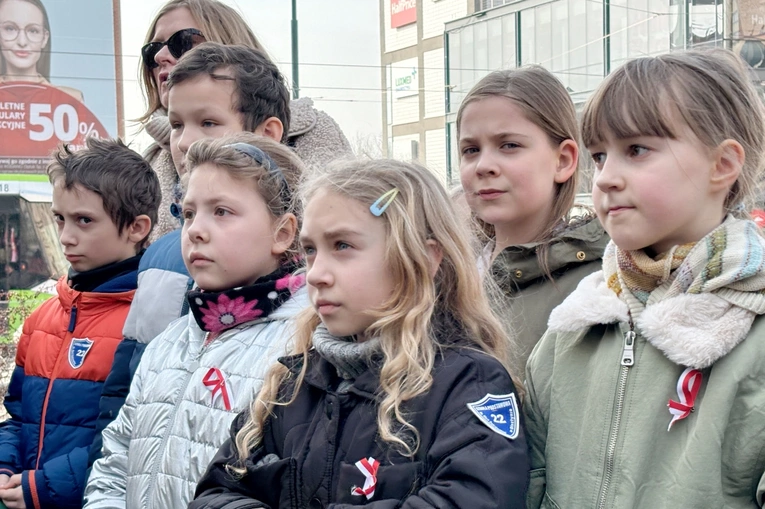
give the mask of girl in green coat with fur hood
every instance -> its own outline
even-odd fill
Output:
[[[725,50],[669,54],[632,60],[610,75],[590,99],[583,113],[583,140],[596,163],[593,191],[594,208],[612,239],[604,255],[603,270],[588,276],[550,318],[550,328],[528,361],[526,406],[532,466],[528,508],[762,508],[765,501],[765,300],[765,239],[746,213],[765,164],[765,121],[762,105],[739,57]]]

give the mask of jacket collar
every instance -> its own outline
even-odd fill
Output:
[[[547,260],[548,268],[552,274],[576,265],[587,263],[602,259],[604,251],[609,239],[597,218],[593,217],[579,223],[573,223],[557,235],[549,244],[549,250]],[[537,260],[537,248],[543,243],[531,243],[506,247],[491,264],[491,273],[495,279],[506,292],[527,287],[545,275]],[[507,284],[512,284],[513,288],[505,288]],[[490,259],[491,250],[488,254]]]
[[[336,368],[313,349],[308,353],[308,368],[305,375],[304,382],[324,392],[334,392],[342,379],[337,373]],[[348,391],[358,396],[374,401],[380,400],[377,392],[379,385],[379,371],[377,367],[372,366],[354,380]],[[293,379],[297,378],[303,365],[303,355],[293,355],[279,358],[279,362],[289,369]]]
[[[634,324],[639,333],[670,360],[676,364],[697,369],[705,369],[726,355],[747,336],[756,315],[749,311],[731,304],[712,293],[682,294],[650,305],[641,314]],[[627,305],[607,287],[602,271],[598,271],[584,278],[566,300],[551,313],[548,323],[549,330],[553,332],[578,332],[577,340],[582,338],[587,329],[598,324],[627,323],[631,321]]]

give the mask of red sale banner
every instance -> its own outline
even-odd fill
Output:
[[[87,106],[67,93],[51,85],[25,82],[0,83],[0,172],[14,171],[35,172],[44,171],[50,161],[50,154],[60,142],[70,144],[74,150],[83,147],[88,136],[108,136],[107,131]]]

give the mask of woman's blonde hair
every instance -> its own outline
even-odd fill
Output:
[[[215,42],[226,45],[242,45],[265,52],[264,48],[240,14],[234,9],[217,0],[169,0],[159,11],[152,22],[146,36],[145,43],[149,43],[154,36],[157,23],[161,17],[172,11],[181,8],[187,8],[194,19],[207,42]],[[141,61],[139,73],[139,79],[148,104],[147,112],[137,120],[143,123],[149,119],[153,113],[162,108],[159,92],[153,77],[153,72]]]
[[[714,149],[727,139],[738,141],[745,149],[745,160],[740,176],[729,192],[723,205],[729,211],[745,218],[757,196],[757,189],[765,161],[765,120],[762,103],[754,87],[745,63],[731,51],[720,49],[675,52],[653,57],[643,57],[628,62],[608,76],[585,104],[582,121],[583,144],[588,148],[609,138],[622,139],[639,136],[652,136],[677,139],[686,126],[708,149]]]
[[[517,69],[494,71],[479,81],[466,96],[459,108],[456,121],[458,139],[465,108],[469,105],[480,100],[493,97],[503,97],[513,102],[528,120],[544,131],[553,147],[558,147],[564,140],[571,140],[577,143],[579,139],[579,131],[575,108],[570,96],[561,82],[549,71],[537,64]],[[547,257],[549,249],[549,241],[553,240],[560,228],[562,221],[568,222],[577,191],[579,173],[578,169],[564,183],[555,183],[555,192],[549,216],[543,228],[534,240],[541,243],[537,250],[537,257],[543,269],[547,274]],[[475,218],[488,239],[494,238],[494,227],[479,218]]]
[[[296,197],[299,184],[303,176],[304,165],[297,155],[287,147],[269,138],[246,132],[215,139],[202,139],[195,142],[188,149],[186,163],[187,171],[181,181],[185,192],[190,177],[198,167],[204,164],[214,165],[229,173],[233,179],[252,182],[274,218],[281,218],[290,213],[296,216],[299,226],[302,217],[300,200]],[[272,161],[260,162],[237,146],[237,144],[247,145],[268,156]],[[293,259],[297,254],[297,235],[291,247],[282,257],[286,260]]]
[[[420,165],[391,160],[333,162],[326,171],[313,173],[303,186],[301,195],[305,205],[321,190],[355,200],[367,207],[393,188],[399,191],[379,220],[385,222],[387,251],[385,257],[390,276],[395,281],[393,293],[375,312],[376,320],[364,333],[380,339],[383,360],[380,369],[380,402],[377,419],[380,437],[407,455],[413,455],[420,446],[417,430],[409,423],[402,407],[403,403],[427,392],[432,384],[432,369],[439,350],[456,346],[476,349],[495,357],[506,366],[508,354],[507,341],[500,324],[491,311],[478,274],[466,227],[460,222],[445,190],[430,171]],[[289,404],[296,396],[306,371],[313,333],[321,320],[311,307],[298,320],[294,353],[304,358],[299,376],[292,380],[286,367],[280,364],[272,367],[257,398],[250,407],[251,417],[237,435],[236,442],[240,463],[229,468],[241,475],[245,472],[241,467],[252,448],[260,442],[264,425],[274,406]],[[430,249],[438,249],[443,256],[434,277]],[[435,248],[427,243],[434,240]]]

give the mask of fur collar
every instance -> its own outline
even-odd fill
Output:
[[[733,305],[712,293],[682,294],[648,306],[642,313],[634,325],[639,333],[670,360],[676,364],[697,369],[705,369],[726,355],[746,337],[756,316],[755,313]],[[574,292],[558,307],[551,313],[548,323],[549,330],[556,332],[578,332],[599,324],[626,323],[630,321],[628,306],[608,288],[601,270],[584,278]]]

